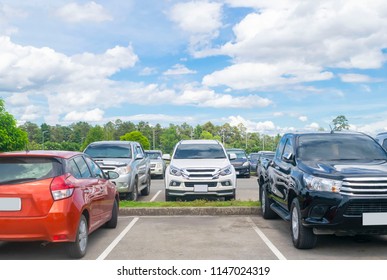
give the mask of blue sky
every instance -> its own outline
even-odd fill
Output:
[[[79,121],[101,124],[118,119],[135,122],[144,121],[165,126],[186,122],[191,125],[202,124],[208,121],[218,124],[245,125],[250,132],[273,134],[299,130],[329,129],[332,120],[339,115],[345,115],[353,129],[374,135],[387,129],[387,2],[383,0],[319,1],[293,0],[250,0],[198,1],[148,0],[70,1],[48,0],[28,1],[0,0],[0,97],[5,100],[7,110],[14,115],[20,124],[27,122],[67,125]]]

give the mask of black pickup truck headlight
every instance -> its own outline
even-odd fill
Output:
[[[310,175],[304,175],[304,179],[306,187],[310,190],[320,191],[333,192],[337,193],[340,192],[342,181],[328,179],[326,178],[317,177]]]

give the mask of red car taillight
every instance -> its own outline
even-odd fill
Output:
[[[59,200],[64,199],[69,197],[73,194],[74,190],[74,185],[73,185],[65,179],[69,176],[69,174],[65,174],[54,178],[52,182],[51,181],[50,189],[54,200]]]

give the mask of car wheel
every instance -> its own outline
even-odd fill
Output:
[[[167,191],[166,189],[165,191],[165,201],[176,201],[176,198],[174,196],[170,196]]]
[[[237,199],[236,198],[236,194],[234,189],[233,194],[234,195],[226,196],[225,197],[225,201],[229,201]]]
[[[113,208],[112,211],[112,215],[110,220],[106,222],[105,227],[108,228],[116,228],[118,220],[118,204],[117,200],[114,200]]]
[[[141,195],[146,196],[148,196],[150,193],[151,181],[151,177],[149,173],[147,176],[146,183],[146,187],[142,190],[141,191]]]
[[[71,242],[67,244],[67,249],[68,255],[72,258],[82,258],[86,253],[87,246],[88,242],[88,226],[86,218],[83,214],[81,216],[77,231],[76,238],[75,242]]]
[[[138,180],[136,176],[132,192],[131,191],[128,195],[128,200],[133,201],[137,201],[138,197]]]
[[[317,236],[313,232],[313,230],[302,225],[300,207],[297,198],[292,200],[291,209],[291,234],[293,243],[296,248],[301,249],[310,249],[315,247],[317,240]]]
[[[277,217],[277,215],[270,207],[270,202],[268,197],[267,196],[267,192],[264,184],[261,189],[261,207],[262,215],[264,219],[272,219]]]

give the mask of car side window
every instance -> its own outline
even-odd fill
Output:
[[[382,146],[386,151],[387,149],[387,139],[384,139]]]
[[[89,158],[87,157],[85,157],[85,159],[88,165],[89,166],[92,173],[92,177],[99,178],[105,178],[103,172],[97,164]]]
[[[80,171],[77,165],[74,160],[75,159],[71,159],[70,161],[69,159],[68,166],[68,172],[76,178],[78,179],[83,177],[82,176]]]
[[[282,156],[288,154],[294,154],[293,151],[292,139],[290,138],[288,138],[283,151]]]
[[[83,157],[79,156],[75,158],[74,159],[74,160],[77,166],[78,167],[81,174],[81,178],[91,178],[92,176],[90,171]]]
[[[280,159],[281,155],[282,156],[286,140],[287,140],[287,137],[283,137],[285,138],[282,138],[278,145],[279,145],[277,150],[276,151],[275,157],[276,159]]]
[[[137,153],[138,154],[142,155],[144,158],[144,153],[141,147],[142,146],[137,145],[136,147]]]

